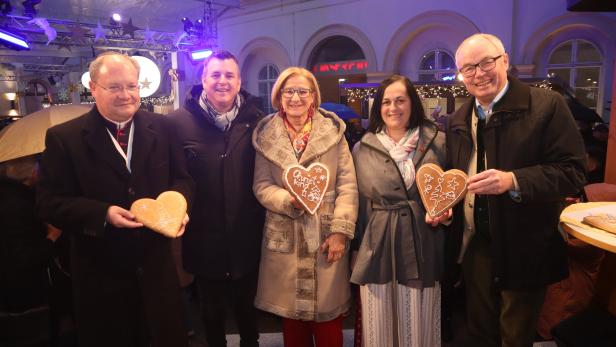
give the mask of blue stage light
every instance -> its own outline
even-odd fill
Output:
[[[31,49],[31,48],[27,41],[25,37],[14,33],[10,31],[5,28],[0,28],[0,42],[10,48],[18,50],[27,50]]]
[[[191,58],[194,61],[198,61],[203,60],[210,56],[213,52],[211,49],[203,49],[199,50],[195,50],[190,52]]]

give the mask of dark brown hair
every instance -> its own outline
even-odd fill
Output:
[[[409,122],[407,129],[416,127],[423,122],[426,118],[422,102],[412,82],[405,76],[394,74],[381,82],[381,83],[377,90],[371,110],[370,121],[367,130],[373,133],[380,132],[385,123],[384,122],[381,113],[381,107],[385,89],[394,83],[401,82],[405,85],[411,104],[411,112]]]

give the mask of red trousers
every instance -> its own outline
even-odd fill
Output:
[[[283,338],[285,347],[312,347],[316,345],[316,347],[341,347],[343,344],[342,323],[343,319],[341,315],[337,318],[330,321],[321,322],[296,320],[283,318]],[[313,335],[314,339],[315,344],[313,344]]]

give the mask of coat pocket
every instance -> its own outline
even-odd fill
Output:
[[[294,228],[293,226],[294,220],[283,215],[267,211],[264,229],[265,247],[271,251],[283,253],[289,253],[293,251],[294,241]]]

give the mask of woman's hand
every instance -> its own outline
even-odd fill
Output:
[[[426,214],[425,218],[425,222],[433,227],[435,227],[439,225],[437,224],[444,223],[442,224],[448,223],[452,215],[452,209],[450,208],[449,210],[442,214],[433,218],[427,213]]]
[[[302,210],[301,209],[303,208],[301,204],[299,203],[295,197],[291,196],[291,203],[294,208]]]
[[[331,233],[320,247],[319,251],[324,253],[328,251],[327,260],[330,263],[336,262],[342,258],[344,254],[346,246],[346,236],[342,234],[338,233]]]

